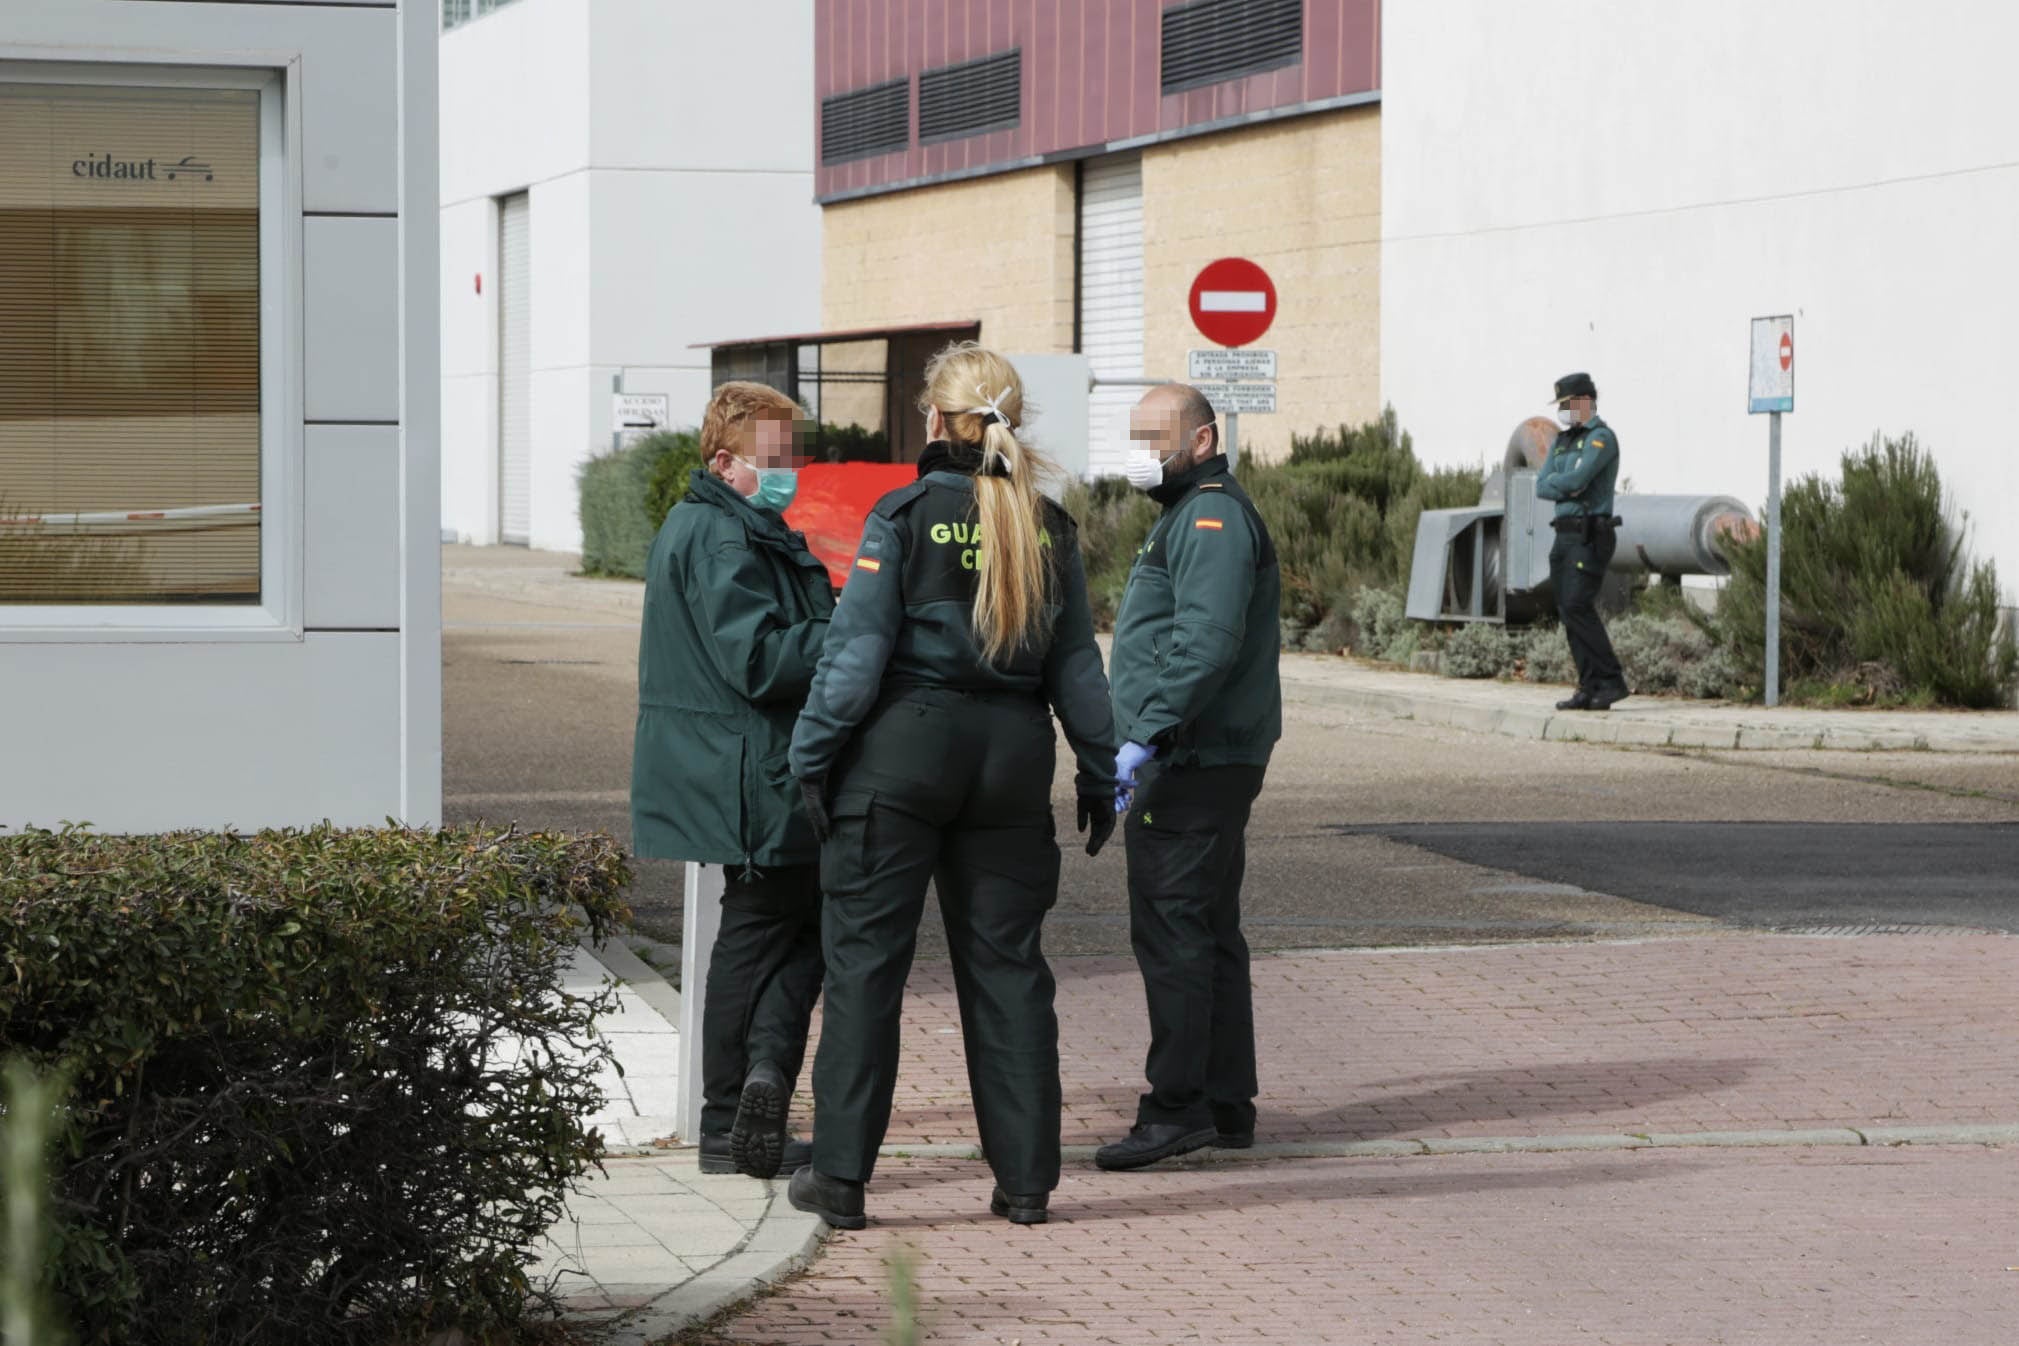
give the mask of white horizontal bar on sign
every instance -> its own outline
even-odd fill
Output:
[[[1260,313],[1267,311],[1267,294],[1263,291],[1209,291],[1201,291],[1199,305],[1201,312],[1245,312]]]

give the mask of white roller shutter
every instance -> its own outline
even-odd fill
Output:
[[[1144,265],[1141,162],[1136,154],[1088,161],[1083,170],[1079,203],[1081,347],[1096,378],[1142,378],[1144,338]],[[1091,477],[1121,474],[1121,451],[1127,447],[1127,411],[1142,396],[1142,387],[1096,385],[1090,398],[1088,472]]]
[[[522,193],[501,199],[499,264],[499,505],[500,541],[525,546],[530,540],[530,480],[531,474],[530,371],[529,214],[528,195]]]

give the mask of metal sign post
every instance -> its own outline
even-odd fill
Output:
[[[1778,706],[1780,683],[1781,467],[1781,417],[1794,409],[1792,315],[1752,319],[1749,391],[1749,414],[1770,414],[1769,456],[1768,539],[1766,587],[1764,700],[1768,707]]]

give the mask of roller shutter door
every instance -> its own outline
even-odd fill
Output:
[[[1136,154],[1089,161],[1083,169],[1079,202],[1081,347],[1096,378],[1140,378],[1143,374],[1144,322],[1144,266],[1141,159]],[[1104,387],[1096,384],[1089,402],[1089,476],[1120,475],[1122,450],[1127,446],[1127,412],[1144,392],[1141,387]]]
[[[530,540],[530,487],[531,467],[530,388],[529,198],[523,193],[502,199],[500,216],[499,339],[500,363],[499,396],[499,540],[509,544],[527,545]]]

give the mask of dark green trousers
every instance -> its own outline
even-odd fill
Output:
[[[790,1088],[802,1067],[812,1011],[820,991],[823,969],[820,930],[821,897],[815,865],[807,864],[746,873],[738,866],[727,867],[720,922],[706,980],[702,1029],[703,1135],[727,1134],[733,1124],[747,1071],[757,1061],[771,1061],[783,1072]]]
[[[1596,606],[1616,544],[1616,533],[1610,529],[1598,529],[1588,542],[1580,532],[1557,532],[1550,554],[1552,585],[1560,618],[1578,676],[1578,687],[1592,697],[1609,696],[1628,690],[1623,672]]]
[[[1183,767],[1154,764],[1147,766],[1123,829],[1127,856],[1131,941],[1144,982],[1152,1034],[1145,1070],[1150,1089],[1139,1100],[1138,1121],[1240,1132],[1253,1130],[1258,1089],[1248,947],[1240,926],[1240,895],[1245,869],[1245,829],[1266,770],[1260,766]]]
[[[822,852],[823,944],[827,968],[821,1039],[814,1065],[815,1169],[832,1177],[868,1182],[888,1126],[899,1061],[901,1007],[929,883],[937,888],[957,988],[968,1076],[983,1149],[1001,1187],[1016,1194],[1049,1193],[1059,1181],[1060,1096],[1054,979],[1040,947],[1040,923],[1056,900],[1060,862],[1049,798],[1055,750],[1049,711],[1036,697],[973,696],[941,689],[914,689],[892,696],[864,723],[837,767],[831,806],[833,831]]]

